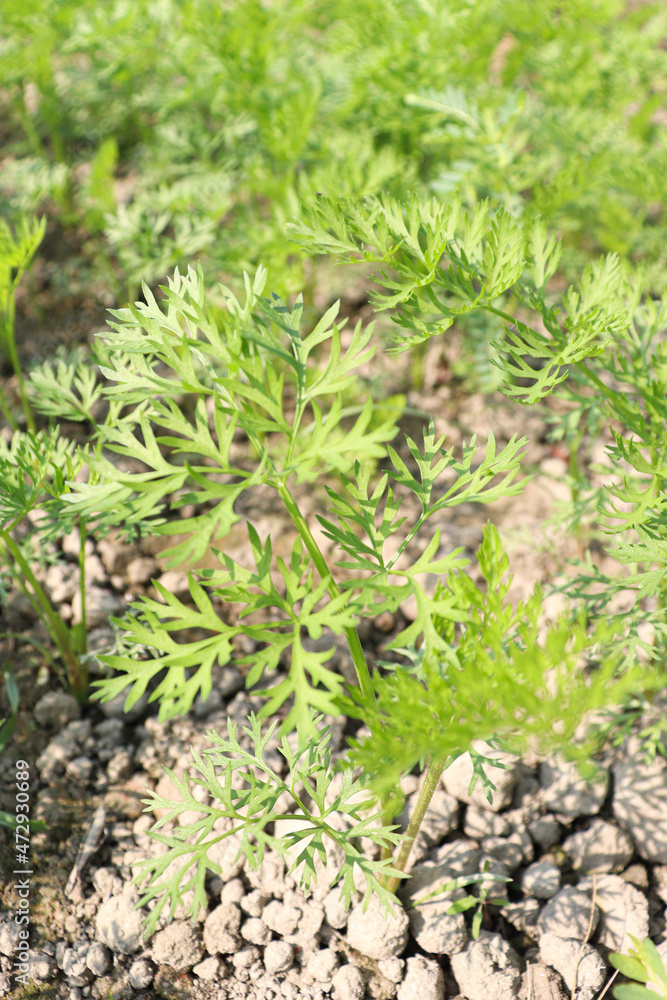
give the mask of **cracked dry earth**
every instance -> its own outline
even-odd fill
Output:
[[[146,835],[155,817],[142,811],[147,789],[174,796],[162,766],[183,774],[190,760],[190,747],[205,748],[208,729],[225,730],[228,715],[240,725],[263,701],[246,693],[243,674],[234,664],[218,671],[211,695],[184,718],[160,723],[146,697],[124,715],[123,698],[84,709],[35,670],[26,649],[15,657],[24,703],[13,746],[0,762],[0,786],[11,791],[15,758],[30,761],[32,816],[46,820],[48,829],[31,837],[30,986],[17,986],[12,973],[16,944],[13,836],[0,829],[0,996],[117,999],[124,998],[294,1000],[391,1000],[565,1000],[596,1000],[612,975],[608,954],[628,945],[627,935],[651,936],[667,959],[667,761],[642,762],[635,739],[604,754],[590,782],[564,760],[502,758],[508,767],[493,774],[498,787],[490,805],[478,789],[469,797],[470,763],[464,756],[444,773],[411,857],[411,871],[394,917],[386,917],[373,901],[364,914],[359,895],[348,913],[329,883],[328,864],[311,893],[304,895],[279,856],[269,854],[256,873],[237,860],[233,837],[223,842],[216,859],[223,871],[207,880],[207,908],[193,927],[182,910],[147,942],[142,936],[142,912],[134,910],[137,894],[131,886],[132,863],[162,848]],[[536,442],[527,459],[540,469],[521,497],[484,510],[463,504],[443,526],[443,551],[459,544],[472,556],[487,515],[499,523],[504,538],[512,538],[513,598],[525,595],[537,581],[554,578],[560,566],[543,528],[559,495],[566,499],[564,459]],[[108,541],[87,544],[89,641],[92,652],[108,649],[114,637],[106,621],[140,593],[155,594],[151,581],[158,578],[174,594],[187,592],[185,573],[160,569],[159,552]],[[447,914],[462,889],[413,906],[409,905],[455,877],[479,872],[488,860],[490,872],[509,876],[512,883],[494,883],[490,892],[504,904],[485,906],[481,935],[472,939],[470,914]],[[63,540],[59,562],[44,571],[44,583],[63,616],[77,621],[77,537]],[[500,445],[517,430],[538,443],[540,427],[516,427],[501,405],[486,413],[480,397],[470,397],[448,442],[460,440],[466,423],[493,427]],[[397,616],[381,615],[361,631],[371,661],[412,614],[408,605]],[[40,637],[40,627],[18,594],[8,604],[5,627]],[[258,530],[291,545],[283,523],[269,510],[250,512]],[[344,754],[345,719],[332,719],[335,753]],[[406,815],[418,792],[418,776],[405,777]],[[350,668],[349,654],[341,643],[334,657],[344,676]],[[559,612],[557,597],[545,601],[546,615]],[[0,808],[10,808],[10,797],[2,792]]]

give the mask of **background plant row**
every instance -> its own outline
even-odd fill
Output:
[[[445,199],[459,188],[468,207],[484,197],[516,214],[539,215],[565,238],[564,273],[569,278],[588,255],[614,250],[647,267],[654,290],[663,284],[666,263],[663,182],[666,165],[664,96],[667,85],[664,43],[667,18],[663,3],[628,4],[623,0],[506,0],[409,0],[334,0],[249,0],[221,3],[216,0],[116,0],[102,7],[93,0],[9,0],[3,7],[0,76],[3,127],[0,169],[1,213],[5,218],[49,204],[54,231],[64,231],[80,249],[50,279],[63,291],[85,284],[86,273],[113,279],[117,300],[131,299],[139,281],[157,282],[177,264],[204,258],[208,278],[268,265],[276,293],[292,293],[304,286],[303,263],[284,241],[284,224],[318,193],[351,199],[384,191],[400,198],[411,190]]]

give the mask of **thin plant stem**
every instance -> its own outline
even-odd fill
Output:
[[[400,871],[404,871],[416,837],[435,791],[446,762],[445,758],[437,758],[429,763],[414,811],[411,817],[406,833],[406,837],[402,844],[393,867]],[[401,880],[398,876],[390,876],[385,883],[385,888],[395,893]]]
[[[287,510],[301,537],[322,579],[327,581],[327,591],[332,599],[339,597],[341,593],[330,572],[325,559],[314,538],[307,523],[287,486],[281,485],[278,490]],[[344,629],[361,691],[366,699],[373,699],[373,688],[369,670],[363,649],[355,627],[349,627]]]
[[[387,563],[385,568],[389,571],[398,560],[413,539],[417,534],[427,519],[427,514],[422,513],[415,524],[410,530],[399,546],[397,550]]]
[[[577,980],[579,967],[582,959],[585,945],[589,939],[593,929],[593,923],[595,914],[597,893],[597,881],[596,876],[594,873],[592,877],[593,884],[593,888],[590,913],[589,922],[587,930],[578,952],[575,964],[571,994],[571,1000],[575,1000],[575,996],[577,991]]]
[[[80,518],[79,523],[80,540],[78,557],[79,567],[79,588],[81,604],[81,623],[77,637],[77,652],[84,655],[87,651],[86,605],[85,549],[86,534],[85,529],[85,521]]]
[[[3,348],[10,362],[17,380],[21,403],[29,431],[35,434],[36,426],[33,413],[30,404],[16,348],[15,335],[15,308],[14,289],[12,289],[7,305],[4,319],[2,336]]]
[[[382,820],[382,825],[387,826],[391,825],[397,814],[396,810],[393,811],[388,807],[392,797],[386,792],[382,794],[380,801]],[[381,860],[387,860],[392,856],[393,848],[392,844],[384,844],[381,849]]]
[[[55,612],[20,549],[6,530],[0,530],[0,539],[4,544],[33,592],[28,591],[28,595],[36,609],[43,618],[60,652],[66,666],[69,685],[75,697],[82,703],[86,700],[88,692],[88,675],[72,646],[69,630],[59,615]]]
[[[438,783],[445,761],[441,760],[430,764],[413,814],[407,832],[407,838],[403,843],[394,866],[399,870],[403,871],[415,839]],[[321,577],[327,581],[327,589],[330,596],[335,599],[341,593],[331,575],[326,562],[299,508],[287,487],[283,485],[277,489]],[[353,628],[346,628],[345,632],[362,693],[368,698],[373,698],[373,688],[367,663],[357,631]],[[394,876],[388,880],[386,886],[391,892],[395,892],[401,879]],[[383,857],[390,857],[391,848],[383,848]]]
[[[619,970],[615,970],[614,974],[611,977],[605,986],[602,992],[596,1000],[603,1000],[603,998],[607,993],[618,976],[619,974]]]

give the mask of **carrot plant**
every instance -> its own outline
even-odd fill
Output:
[[[16,431],[9,446],[0,440],[0,561],[10,578],[31,603],[37,617],[42,620],[58,652],[59,659],[48,657],[51,667],[59,674],[64,685],[81,701],[85,701],[88,693],[87,671],[82,656],[86,649],[86,631],[85,612],[81,624],[70,627],[59,614],[41,583],[35,562],[35,545],[40,546],[71,531],[78,520],[58,501],[65,488],[66,479],[73,476],[78,469],[74,444],[63,438],[55,431],[33,433]],[[86,534],[82,532],[80,563],[80,586],[85,594],[85,575],[83,561],[83,544]],[[23,531],[24,538],[16,537]]]
[[[17,352],[15,331],[16,291],[43,239],[46,228],[46,218],[38,219],[22,214],[14,230],[5,219],[0,218],[0,352],[9,363],[16,379],[23,415],[30,431],[35,431],[35,422]],[[0,407],[11,429],[18,429],[12,409],[2,392],[0,396]]]
[[[580,560],[567,584],[561,588],[593,617],[620,620],[606,610],[615,593],[629,588],[636,590],[637,602],[624,616],[634,637],[627,654],[634,657],[638,648],[665,662],[664,611],[667,606],[667,565],[664,488],[667,471],[664,430],[665,421],[667,298],[657,299],[643,291],[641,280],[615,253],[585,266],[580,283],[561,295],[548,291],[559,261],[561,246],[540,221],[523,225],[502,209],[494,215],[484,201],[469,218],[456,199],[446,205],[413,199],[405,207],[392,200],[372,198],[361,205],[335,205],[323,198],[306,220],[292,227],[293,238],[307,251],[334,254],[341,262],[378,262],[375,308],[392,310],[397,329],[390,352],[397,353],[447,331],[459,316],[483,312],[496,323],[493,363],[501,373],[500,391],[522,405],[535,405],[554,392],[568,405],[566,414],[550,422],[576,447],[584,433],[599,434],[606,425],[612,437],[607,449],[611,478],[602,488],[590,486],[583,471],[570,461],[575,488],[571,516],[574,529],[581,514],[593,512],[598,530],[612,540],[608,552],[632,571],[612,578],[587,559]],[[661,718],[644,733],[653,752],[660,746],[665,727]],[[656,643],[646,645],[640,638],[639,626],[650,618]],[[623,717],[626,724],[635,721],[636,710]],[[647,601],[655,613],[647,614]]]
[[[9,440],[0,439],[0,564],[10,581],[29,601],[36,615],[44,625],[56,650],[55,658],[40,642],[36,646],[65,686],[83,703],[88,695],[85,544],[90,533],[85,519],[74,513],[62,497],[68,490],[66,483],[82,471],[81,456],[75,442],[61,432],[60,422],[89,423],[93,441],[103,425],[98,423],[95,411],[101,392],[94,369],[87,362],[69,363],[62,360],[33,367],[26,380],[25,393],[35,411],[49,419],[52,426],[34,431],[14,429]],[[38,571],[49,555],[49,546],[74,530],[79,532],[78,573],[81,620],[73,626],[64,620],[53,603]],[[115,410],[109,407],[105,418],[113,422]],[[34,639],[11,635],[34,643]]]
[[[480,586],[465,571],[461,550],[443,546],[439,524],[459,504],[517,496],[524,437],[498,447],[493,434],[449,448],[431,420],[419,439],[394,448],[397,426],[369,397],[362,407],[345,406],[349,394],[364,397],[360,370],[376,348],[372,325],[343,331],[334,304],[311,330],[302,330],[302,304],[264,296],[266,272],[260,268],[240,299],[223,286],[211,303],[200,271],[174,272],[159,302],[145,286],[145,301],[114,312],[102,370],[116,418],[100,428],[99,444],[87,450],[88,482],[71,482],[70,509],[96,529],[119,524],[182,539],[166,553],[172,567],[214,553],[217,566],[188,572],[190,599],[185,602],[155,583],[160,600],[142,596],[124,623],[131,653],[105,657],[116,674],[95,683],[103,700],[128,689],[128,709],[150,685],[162,719],[185,711],[212,689],[212,669],[235,658],[234,639],[245,634],[257,649],[238,660],[267,704],[240,729],[229,720],[226,734],[208,733],[212,748],[194,756],[191,773],[175,782],[179,803],[153,795],[149,804],[166,810],[151,832],[167,851],[138,865],[144,903],[156,900],[146,926],[153,930],[163,911],[172,917],[186,890],[193,889],[192,916],[204,905],[206,870],[220,871],[208,854],[213,845],[237,833],[249,866],[259,865],[267,848],[294,854],[307,887],[329,841],[343,847],[332,881],[349,903],[360,872],[367,898],[376,893],[388,908],[406,871],[412,845],[443,770],[466,750],[488,795],[492,792],[491,760],[479,751],[479,741],[518,752],[527,746],[587,755],[595,739],[575,748],[573,734],[586,714],[663,684],[662,672],[636,656],[640,610],[630,617],[592,616],[586,604],[541,632],[540,590],[515,606],[508,601],[509,563],[496,528],[487,523],[477,555]],[[614,259],[590,269],[562,298],[563,315],[547,299],[547,283],[557,264],[560,247],[539,222],[522,226],[503,211],[487,223],[484,205],[469,220],[458,207],[413,201],[406,206],[382,199],[357,209],[323,202],[313,220],[293,230],[293,238],[313,251],[386,263],[381,305],[396,310],[398,353],[450,327],[458,315],[480,308],[513,325],[496,351],[511,395],[531,402],[567,378],[566,366],[603,353],[610,336],[622,336],[631,312]],[[246,490],[269,489],[291,520],[296,538],[289,558],[273,557],[272,543],[247,522],[250,565],[237,562],[224,550],[224,539],[240,516]],[[417,614],[388,645],[396,662],[371,670],[357,628],[362,621],[399,608],[410,597]],[[303,490],[321,483],[328,498],[318,522],[334,548],[327,557],[299,506]],[[406,831],[392,823],[401,808],[400,778],[417,768],[424,772],[420,794]],[[335,760],[329,743],[330,717],[344,714],[359,726],[345,757]],[[356,675],[348,684],[329,664],[337,635],[345,636]],[[550,337],[507,313],[503,299],[510,295],[541,319]],[[542,371],[523,362],[525,351],[544,350],[553,344]],[[159,832],[187,808],[204,815],[192,823]],[[112,453],[142,464],[138,469],[117,468]],[[187,503],[192,515],[175,521],[166,515]],[[401,505],[412,494],[414,517],[402,516]],[[195,784],[209,790],[209,803],[194,798]],[[434,593],[423,586],[426,573],[440,579]],[[287,833],[275,837],[272,823],[287,820]],[[285,763],[279,768],[267,750],[276,746]],[[378,845],[379,857],[361,849],[365,840]],[[528,386],[509,380],[514,373],[531,378]]]

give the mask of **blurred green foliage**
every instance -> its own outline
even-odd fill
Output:
[[[64,226],[86,230],[85,254],[118,277],[117,295],[132,294],[141,278],[154,284],[175,266],[201,257],[208,277],[221,278],[267,264],[273,288],[286,295],[305,285],[302,262],[284,237],[284,225],[320,192],[336,200],[381,192],[402,198],[410,190],[447,199],[456,188],[469,206],[485,197],[519,215],[538,213],[565,238],[563,272],[570,278],[591,254],[614,250],[645,266],[656,289],[667,274],[663,184],[666,168],[667,11],[662,3],[630,3],[612,0],[167,0],[5,0],[0,55],[3,160],[0,164],[1,212],[35,211],[50,200],[50,213]]]

